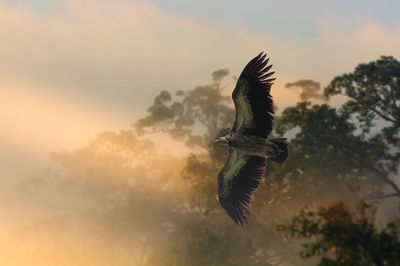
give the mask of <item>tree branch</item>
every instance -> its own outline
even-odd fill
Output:
[[[371,110],[375,112],[377,114],[382,118],[393,123],[397,123],[395,122],[397,121],[383,114],[375,108],[374,109],[371,105]]]
[[[384,195],[371,198],[372,199],[384,199],[394,197],[399,197],[400,195],[397,193],[390,193],[392,194],[388,194]]]
[[[340,147],[335,143],[320,136],[317,136],[317,138],[331,145],[343,153],[351,159],[357,164],[371,173],[378,178],[379,178],[384,181],[388,184],[395,190],[398,197],[400,197],[400,188],[389,178],[383,173],[377,169],[366,163],[355,156],[351,153]],[[316,136],[313,133],[314,137]]]

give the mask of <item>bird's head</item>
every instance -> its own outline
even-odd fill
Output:
[[[217,138],[214,142],[214,143],[223,145],[224,146],[228,146],[229,144],[229,142],[227,138],[225,137],[221,137]]]

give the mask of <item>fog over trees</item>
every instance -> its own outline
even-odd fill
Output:
[[[82,147],[72,151],[54,152],[52,158],[55,164],[42,174],[27,178],[19,186],[19,193],[47,209],[33,224],[16,228],[0,240],[0,264],[11,265],[250,265],[400,265],[399,249],[400,245],[399,221],[395,220],[381,226],[375,222],[375,210],[389,199],[400,203],[400,62],[391,56],[384,56],[372,62],[359,64],[352,72],[335,77],[323,89],[319,82],[308,79],[290,82],[286,87],[300,93],[297,105],[286,108],[275,119],[274,136],[289,136],[289,160],[281,166],[268,161],[265,178],[253,198],[252,213],[248,226],[241,228],[234,224],[219,205],[217,198],[217,176],[224,164],[229,151],[213,144],[213,140],[229,131],[234,119],[234,111],[230,93],[225,87],[237,81],[226,68],[212,72],[210,81],[191,89],[177,91],[171,88],[161,91],[149,105],[146,116],[133,122],[132,126],[117,132],[101,132]],[[192,151],[184,156],[172,155],[159,147],[155,138],[160,134],[179,142]],[[346,99],[340,107],[333,107],[329,99],[342,94]],[[396,208],[391,213],[399,214]]]

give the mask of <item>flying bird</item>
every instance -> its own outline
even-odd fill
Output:
[[[229,147],[229,156],[225,165],[218,176],[218,197],[222,207],[237,225],[243,226],[248,222],[248,218],[250,214],[251,196],[258,187],[265,172],[267,159],[269,159],[277,163],[281,164],[286,161],[288,154],[288,146],[286,138],[281,138],[267,139],[272,130],[274,113],[272,96],[270,94],[271,87],[275,78],[269,78],[275,73],[270,71],[272,65],[268,65],[269,59],[266,59],[266,54],[260,53],[246,65],[238,79],[232,95],[236,111],[235,121],[229,134],[215,140],[214,143],[220,144]]]

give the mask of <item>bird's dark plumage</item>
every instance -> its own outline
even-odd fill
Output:
[[[228,159],[224,167],[218,176],[218,197],[221,205],[237,225],[245,225],[248,219],[252,195],[258,187],[265,172],[267,158],[279,163],[283,163],[286,159],[288,155],[287,143],[285,138],[266,140],[272,130],[274,113],[272,96],[270,94],[270,89],[274,78],[268,78],[275,72],[269,72],[272,66],[268,64],[269,59],[266,59],[266,55],[261,53],[250,61],[243,70],[238,80],[232,95],[236,111],[235,121],[230,134],[215,141],[230,147],[230,151]]]
[[[251,196],[255,191],[257,189],[264,174],[266,165],[266,157],[247,155],[240,153],[233,149],[231,149],[227,162],[218,176],[218,194],[221,206],[223,207],[236,224],[243,225],[247,223],[247,216],[249,216],[249,212],[251,201]]]
[[[267,55],[260,54],[249,62],[243,70],[238,80],[235,88],[232,94],[232,97],[235,105],[236,113],[234,125],[231,131],[238,131],[244,134],[254,134],[266,138],[272,130],[273,122],[273,114],[274,114],[272,97],[270,94],[270,89],[274,78],[267,79],[275,72],[267,72],[271,69],[272,65],[267,66],[269,59],[265,59]]]

